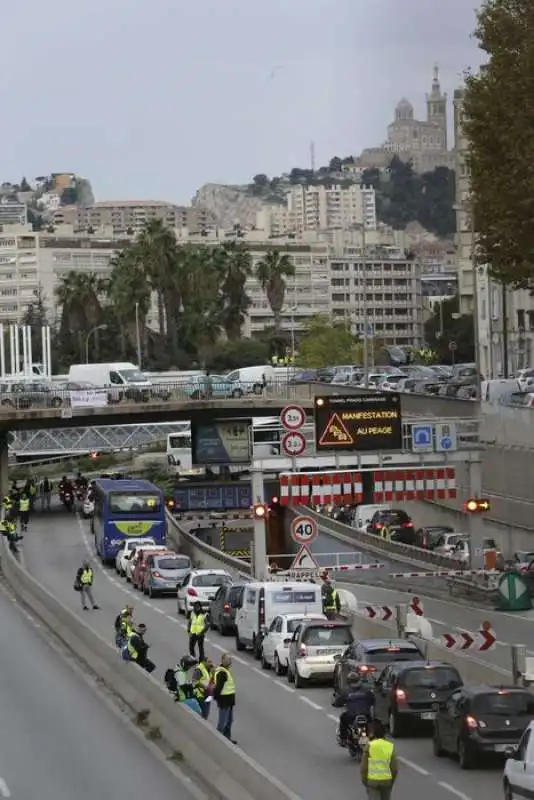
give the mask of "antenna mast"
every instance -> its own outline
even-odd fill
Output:
[[[310,157],[311,169],[314,173],[315,171],[315,143],[312,141],[310,144]]]

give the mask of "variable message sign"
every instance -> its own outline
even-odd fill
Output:
[[[334,450],[341,451],[370,451],[401,450],[403,446],[402,435],[402,424],[400,394],[389,393],[357,396],[323,396],[315,398],[314,411],[316,451]]]

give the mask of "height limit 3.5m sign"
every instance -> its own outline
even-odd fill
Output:
[[[359,451],[401,450],[403,445],[402,436],[402,422],[400,394],[387,392],[383,394],[338,396],[323,396],[315,398],[314,411],[316,450]]]

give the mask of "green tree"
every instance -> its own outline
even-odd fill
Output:
[[[142,230],[135,244],[136,254],[157,296],[158,308],[158,320],[160,335],[168,336],[173,349],[177,350],[177,341],[174,323],[179,309],[173,308],[173,299],[176,293],[176,278],[177,246],[175,234],[160,220],[155,219],[148,222]]]
[[[68,187],[63,190],[61,197],[61,206],[73,205],[77,203],[78,196],[76,187]]]
[[[435,310],[431,318],[425,324],[425,339],[430,348],[435,351],[438,357],[438,362],[449,364],[453,361],[460,363],[472,363],[475,359],[474,336],[474,327],[473,316],[469,314],[463,315],[458,315],[458,297],[444,299],[441,310],[437,304]],[[457,344],[457,350],[453,352],[449,346],[451,341]]]
[[[263,258],[258,262],[256,270],[257,277],[261,285],[267,296],[268,301],[274,317],[274,326],[277,331],[281,326],[281,315],[284,304],[287,283],[286,281],[287,277],[292,277],[295,273],[295,269],[294,265],[287,254],[281,254],[276,248],[267,252]]]
[[[20,191],[23,192],[27,192],[32,191],[32,188],[25,177],[23,177],[20,184]]]
[[[485,0],[477,16],[476,39],[489,60],[479,74],[467,74],[463,108],[463,128],[469,142],[469,163],[471,178],[473,225],[476,235],[476,263],[488,265],[492,275],[506,284],[515,287],[533,287],[534,235],[534,193],[534,107],[531,100],[534,83],[534,6],[530,0]]]
[[[352,334],[349,327],[345,322],[331,323],[327,317],[319,315],[313,318],[308,329],[300,341],[298,355],[296,361],[299,366],[307,368],[320,368],[336,364],[361,363],[361,345]]]
[[[222,295],[221,324],[229,341],[234,341],[240,338],[246,314],[252,302],[246,291],[246,283],[252,272],[252,261],[250,251],[242,241],[229,241],[212,251],[212,259],[219,276],[221,297]]]
[[[138,322],[140,334],[143,344],[143,352],[146,352],[146,317],[150,308],[151,294],[151,288],[148,277],[135,247],[120,251],[112,260],[112,272],[107,287],[107,296],[119,324],[120,336],[120,345],[122,357],[126,359],[129,352],[136,352],[137,346],[137,328]]]
[[[85,359],[85,344],[86,338],[91,329],[103,324],[103,310],[99,299],[105,288],[104,284],[95,274],[70,271],[66,276],[62,277],[55,291],[56,299],[61,315],[58,337],[58,346],[66,353],[70,353],[74,356],[74,360]],[[92,344],[98,343],[98,337],[94,337]]]

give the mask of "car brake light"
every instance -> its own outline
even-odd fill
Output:
[[[359,672],[363,674],[367,673],[376,672],[376,667],[368,665],[361,665],[358,669]]]
[[[193,597],[197,597],[198,595],[197,591],[193,588],[188,588],[187,591],[188,596]]]
[[[299,649],[299,654],[298,652],[299,657],[306,657],[307,653],[307,649],[305,645],[301,645]]]
[[[160,578],[161,576],[160,572],[154,571],[152,574],[153,577]]]
[[[413,528],[413,522],[409,521],[411,522],[407,522],[403,523],[402,527],[407,528]]]
[[[231,609],[231,605],[227,603],[225,603],[223,609],[225,611],[230,611]]]
[[[406,692],[402,689],[395,689],[395,694],[397,702],[405,702],[406,700]]]

